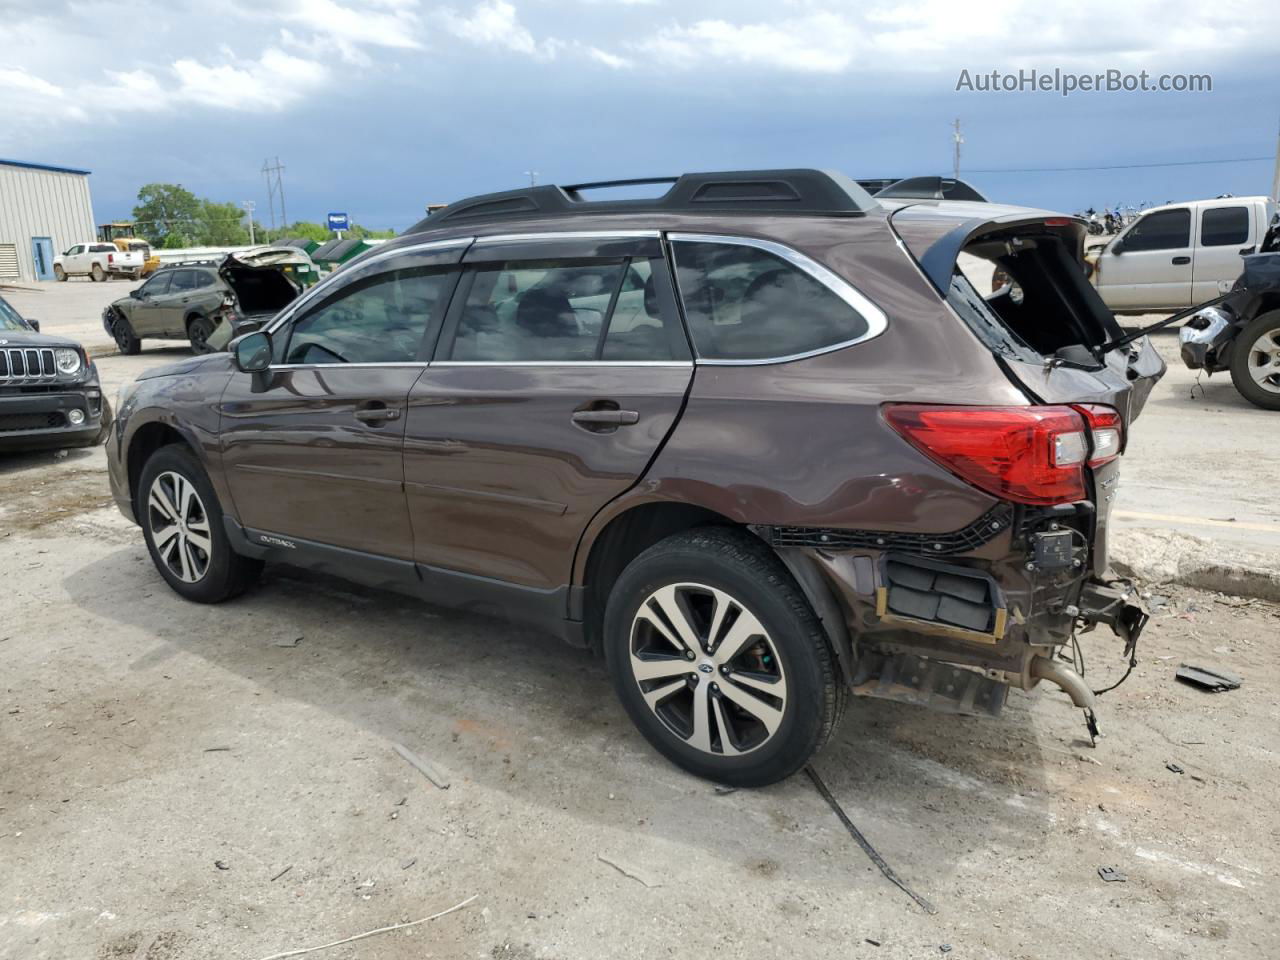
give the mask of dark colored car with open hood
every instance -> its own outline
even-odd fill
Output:
[[[102,314],[103,327],[123,354],[138,354],[144,339],[188,340],[196,354],[223,348],[233,336],[257,328],[299,296],[300,288],[286,273],[291,269],[314,269],[309,257],[301,250],[266,248],[239,254],[229,254],[217,260],[173,264],[159,269],[147,282],[109,305]]]
[[[1110,625],[1130,655],[1147,616],[1108,569],[1109,515],[1129,430],[1165,365],[1146,341],[1107,351],[1121,331],[1082,274],[1083,222],[1052,213],[976,202],[874,198],[847,177],[808,169],[682,175],[652,200],[597,200],[616,184],[538,187],[458,201],[319,284],[259,331],[236,338],[227,351],[145,374],[125,397],[109,447],[111,486],[121,510],[140,525],[160,574],[183,598],[214,603],[246,588],[265,561],[282,561],[535,625],[604,655],[618,696],[643,735],[680,766],[723,783],[764,784],[796,772],[831,735],[849,694],[905,701],[955,713],[997,715],[1010,688],[1030,689],[1045,679],[1067,691],[1095,732],[1093,693],[1057,654],[1081,630]],[[962,252],[986,258],[1015,280],[1020,294],[982,297],[956,266]]]
[[[65,448],[96,444],[104,438],[111,420],[110,404],[103,397],[95,365],[81,345],[74,340],[40,333],[37,321],[25,319],[0,296],[0,451]]]

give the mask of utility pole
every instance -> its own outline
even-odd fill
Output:
[[[1278,133],[1275,167],[1271,196],[1274,199],[1280,200],[1280,133]]]
[[[953,125],[954,129],[953,138],[954,149],[953,168],[953,175],[955,179],[959,179],[960,173],[960,168],[961,146],[965,141],[961,133],[961,119],[955,118]]]
[[[537,182],[537,177],[539,176],[539,172],[535,170],[528,170],[523,173],[529,177],[531,187],[536,186]]]
[[[266,181],[272,228],[273,232],[276,226],[275,211],[277,197],[278,197],[281,217],[280,225],[283,230],[288,225],[283,182],[283,173],[285,168],[276,156],[273,165],[269,159],[264,161],[262,172]]]
[[[247,200],[242,202],[242,206],[246,211],[249,220],[250,246],[255,245],[255,237],[254,212],[256,205],[253,201]]]

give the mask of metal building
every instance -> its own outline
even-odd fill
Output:
[[[0,159],[0,281],[13,280],[28,282],[53,279],[53,258],[74,244],[95,240],[95,228],[88,179],[90,171],[42,164]]]

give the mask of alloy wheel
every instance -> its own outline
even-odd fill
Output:
[[[186,583],[198,583],[207,573],[211,561],[212,541],[207,512],[198,492],[189,479],[175,472],[167,471],[156,476],[148,495],[148,521],[157,557],[173,575]]]
[[[1280,394],[1280,328],[1275,328],[1262,334],[1249,348],[1247,358],[1247,367],[1251,377],[1258,386],[1271,393]]]
[[[786,712],[787,679],[775,646],[764,626],[746,604],[722,590],[699,583],[685,582],[660,587],[642,602],[633,618],[630,640],[630,668],[646,704],[673,734],[698,751],[719,756],[735,756],[759,749],[776,734]]]

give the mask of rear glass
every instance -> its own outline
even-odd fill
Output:
[[[824,283],[780,257],[756,247],[708,241],[676,241],[673,245],[679,288],[689,329],[700,359],[749,360],[784,358],[817,351],[861,338],[870,330],[866,319]]]

